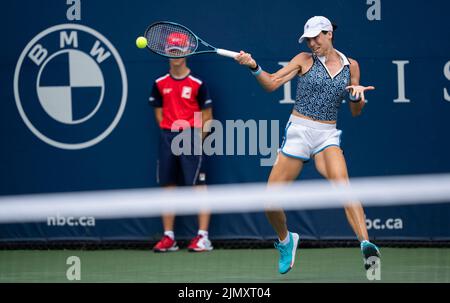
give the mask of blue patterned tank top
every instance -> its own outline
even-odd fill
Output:
[[[324,58],[320,58],[313,54],[313,64],[309,71],[304,74],[299,76],[295,103],[294,108],[298,113],[316,120],[329,121],[333,121],[337,120],[338,110],[344,98],[349,94],[345,88],[350,84],[350,62],[343,54],[337,51],[341,58],[343,63],[342,69],[332,78],[324,62]]]

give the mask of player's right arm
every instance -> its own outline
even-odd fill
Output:
[[[277,89],[284,84],[289,81],[298,74],[302,72],[302,68],[310,57],[310,54],[305,53],[301,53],[296,56],[285,66],[276,72],[271,74],[263,70],[255,77],[259,83],[266,91],[271,92]],[[239,64],[244,65],[250,68],[254,69],[258,67],[256,61],[252,58],[250,54],[241,51],[239,55],[235,59]]]

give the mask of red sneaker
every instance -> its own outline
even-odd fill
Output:
[[[163,238],[153,247],[154,252],[163,252],[176,251],[180,248],[177,245],[176,241],[171,238],[168,236],[164,235]]]
[[[198,235],[193,239],[192,239],[189,246],[188,245],[188,250],[192,252],[199,252],[210,251],[214,248],[213,247],[210,240],[206,237],[199,235]]]

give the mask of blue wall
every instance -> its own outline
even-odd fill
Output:
[[[343,130],[343,146],[351,177],[450,172],[449,127],[450,102],[444,99],[444,88],[450,89],[450,81],[445,77],[444,67],[450,60],[450,28],[446,22],[450,7],[450,2],[442,0],[416,1],[381,1],[381,20],[369,21],[365,13],[371,7],[364,0],[294,1],[191,1],[187,3],[136,0],[129,3],[103,0],[81,1],[81,21],[68,21],[66,1],[36,0],[4,2],[0,22],[4,31],[0,53],[2,65],[0,71],[0,134],[3,142],[0,151],[0,195],[126,188],[154,187],[158,139],[158,130],[147,102],[154,79],[167,72],[167,60],[135,47],[134,41],[155,20],[169,20],[184,24],[213,45],[237,51],[241,49],[251,52],[264,69],[273,72],[307,46],[296,43],[306,20],[312,15],[326,15],[339,25],[335,38],[335,47],[352,58],[358,60],[362,71],[362,83],[376,86],[376,90],[367,95],[369,100],[363,115],[352,119],[346,104],[342,106],[338,127]],[[125,109],[116,127],[102,141],[86,149],[68,150],[53,146],[40,139],[27,126],[19,113],[14,92],[14,77],[19,58],[27,45],[40,33],[53,26],[68,23],[82,25],[101,33],[116,49],[124,63],[128,90]],[[261,89],[248,71],[227,58],[211,55],[191,57],[188,62],[193,71],[208,83],[214,103],[214,117],[219,120],[280,120],[280,138],[293,105],[280,103],[284,96],[282,88],[270,95]],[[105,83],[105,98],[97,114],[89,122],[72,125],[62,124],[45,115],[36,98],[36,80],[39,68],[26,59],[19,69],[18,93],[27,115],[41,132],[65,143],[78,143],[99,135],[117,113],[123,91],[118,65],[113,58],[108,58],[101,66]],[[450,205],[371,208],[367,210],[367,218],[372,222],[382,222],[369,232],[377,238],[412,239],[450,239]],[[97,221],[95,227],[56,227],[43,224],[0,225],[0,240],[40,239],[156,239],[161,232],[160,218],[148,219]],[[261,155],[253,156],[212,156],[208,163],[209,184],[253,182],[266,182],[271,167],[260,167]],[[289,212],[290,227],[310,238],[353,238],[353,233],[347,225],[343,210]],[[270,238],[275,236],[262,213],[234,215],[214,215],[211,224],[211,238]],[[410,103],[394,103],[398,96],[398,70],[393,61],[410,61],[405,66],[406,95]],[[176,233],[180,237],[191,237],[196,228],[195,216],[177,219]],[[59,50],[59,32],[53,32],[39,41],[52,54]],[[88,54],[97,38],[80,30],[78,50]],[[50,81],[60,81],[64,71],[63,61],[50,70]],[[319,178],[310,163],[301,175],[303,179]],[[395,228],[385,222],[391,218],[397,223]],[[292,95],[296,91],[292,81]]]

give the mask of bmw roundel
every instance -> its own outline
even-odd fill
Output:
[[[100,33],[86,26],[75,24],[62,24],[46,29],[30,41],[23,51],[17,63],[14,79],[14,91],[16,104],[21,117],[32,133],[47,144],[63,149],[81,149],[90,147],[100,142],[112,132],[119,122],[124,111],[127,98],[127,77],[125,67],[119,54],[113,45]]]

